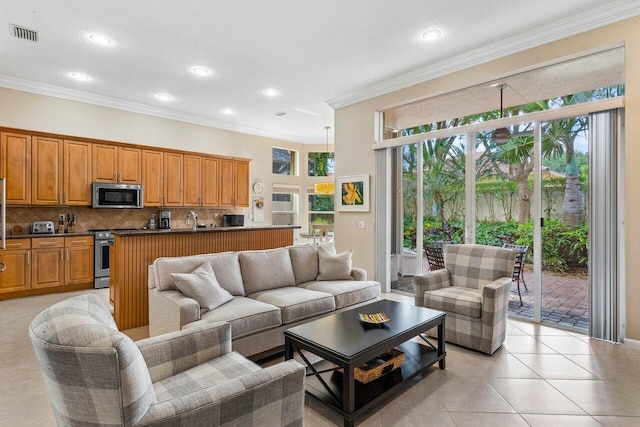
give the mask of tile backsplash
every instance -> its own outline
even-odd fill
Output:
[[[204,222],[208,228],[212,223],[217,227],[222,226],[222,214],[243,214],[243,209],[170,208],[117,209],[96,209],[85,207],[48,207],[31,206],[27,207],[6,207],[7,234],[11,235],[14,226],[22,226],[24,234],[30,233],[32,223],[38,221],[53,221],[57,228],[59,214],[75,214],[76,232],[86,231],[92,229],[140,228],[147,227],[149,219],[161,209],[171,211],[172,229],[188,228],[185,222],[187,213],[192,210],[198,215],[198,222]],[[218,213],[218,219],[214,218]]]

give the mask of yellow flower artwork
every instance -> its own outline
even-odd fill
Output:
[[[342,184],[342,205],[363,205],[363,182],[347,182]]]

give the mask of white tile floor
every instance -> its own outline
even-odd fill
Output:
[[[598,426],[640,426],[640,350],[621,345],[615,345],[592,340],[582,335],[519,321],[509,320],[505,345],[492,356],[486,355],[452,345],[447,345],[447,368],[443,370],[433,367],[409,389],[399,396],[358,418],[357,424],[361,426]],[[79,292],[0,301],[0,361],[0,426],[54,426],[55,422],[46,390],[27,333],[29,323],[37,313],[54,303]],[[307,401],[304,425],[313,427],[342,425],[340,417],[311,400]],[[125,332],[137,340],[147,335],[147,327]],[[397,294],[385,294],[384,297],[413,304],[412,298]],[[103,300],[107,298],[105,290],[94,290]]]

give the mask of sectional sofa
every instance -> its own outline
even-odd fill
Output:
[[[233,350],[247,356],[266,355],[284,345],[283,329],[379,299],[380,293],[380,282],[368,280],[366,270],[351,267],[351,252],[336,254],[333,245],[314,245],[309,246],[294,246],[270,250],[231,252],[175,257],[157,258],[149,268],[149,327],[151,336],[193,327],[212,322],[226,321],[231,324]],[[214,281],[221,289],[223,303],[219,305],[206,303],[197,295],[190,295],[194,289],[209,288],[209,284],[200,282],[191,288],[185,288],[184,281],[192,277],[209,277],[209,267],[213,271]]]

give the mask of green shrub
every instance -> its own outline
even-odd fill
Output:
[[[518,229],[518,223],[515,221],[499,222],[484,221],[476,223],[476,243],[484,245],[501,246],[505,240],[507,240],[516,234]],[[501,239],[504,235],[507,239]]]

